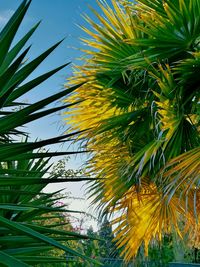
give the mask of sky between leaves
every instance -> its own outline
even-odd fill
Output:
[[[16,41],[21,37],[35,24],[39,21],[42,21],[39,27],[31,39],[31,42],[27,46],[32,44],[28,59],[32,59],[37,56],[52,45],[61,39],[66,38],[63,42],[39,67],[28,79],[32,79],[56,67],[71,61],[71,66],[65,68],[38,87],[32,92],[27,94],[25,98],[27,102],[31,103],[54,93],[62,89],[66,80],[72,73],[71,67],[73,63],[77,62],[77,58],[81,56],[79,48],[84,46],[78,38],[85,36],[84,32],[80,29],[78,25],[87,25],[82,16],[85,12],[94,19],[94,16],[88,7],[91,6],[97,10],[99,10],[96,0],[32,0],[31,5],[21,26],[16,37]],[[28,130],[33,138],[49,138],[63,133],[66,129],[61,116],[57,115],[51,115],[28,125]],[[0,28],[2,28],[14,12],[21,2],[21,0],[1,0],[0,5]],[[83,197],[83,184],[73,184],[70,185],[66,183],[67,191],[71,191],[73,196]],[[69,168],[77,168],[84,163],[85,157],[83,156],[77,156],[76,158],[72,158],[69,164]],[[88,202],[84,201],[73,201],[70,208],[86,210],[88,206]],[[52,191],[59,189],[64,186],[57,185],[57,187],[54,185],[47,188]],[[52,149],[66,150],[69,147],[67,145],[58,148],[54,146]],[[70,151],[74,148],[70,147]],[[88,224],[93,223],[89,221]]]

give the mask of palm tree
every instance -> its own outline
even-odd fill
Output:
[[[37,67],[61,42],[58,42],[36,58],[29,62],[24,60],[30,47],[24,49],[26,43],[35,31],[39,24],[37,24],[21,39],[17,43],[13,44],[13,40],[23,18],[29,6],[31,1],[24,0],[0,33],[0,193],[0,265],[14,267],[31,266],[44,263],[52,264],[66,262],[66,257],[50,257],[52,249],[58,249],[65,253],[78,256],[85,260],[96,263],[96,261],[87,257],[75,250],[67,242],[70,240],[75,240],[74,242],[87,237],[70,231],[59,230],[60,221],[55,225],[49,223],[50,214],[54,214],[54,217],[59,219],[63,212],[71,212],[64,205],[59,207],[55,206],[56,198],[56,192],[50,193],[43,193],[42,191],[45,186],[50,183],[65,182],[76,179],[49,174],[48,170],[51,166],[49,159],[54,156],[75,154],[75,152],[52,152],[44,151],[42,148],[47,145],[70,141],[77,133],[71,133],[56,137],[40,141],[30,142],[24,126],[27,123],[61,110],[70,105],[60,105],[52,108],[42,109],[52,103],[65,97],[75,90],[79,85],[63,90],[58,93],[41,100],[32,104],[27,104],[22,101],[23,95],[33,89],[54,74],[66,66],[68,63],[41,75],[27,82],[26,79]],[[82,176],[77,180],[83,180]]]
[[[91,152],[91,158],[89,162],[89,172],[94,173],[99,180],[89,185],[91,196],[95,196],[95,203],[99,203],[102,215],[107,214],[114,215],[115,233],[118,246],[124,248],[125,259],[129,260],[136,255],[139,247],[144,245],[147,255],[149,242],[154,238],[161,240],[163,235],[175,231],[181,237],[186,233],[192,235],[197,231],[200,208],[199,203],[200,192],[199,187],[200,153],[199,120],[200,113],[199,104],[199,86],[200,78],[198,74],[200,66],[200,2],[196,0],[189,1],[177,0],[159,0],[155,1],[147,0],[130,1],[122,0],[118,2],[113,0],[111,8],[105,1],[98,3],[104,15],[94,10],[98,23],[85,16],[90,27],[82,29],[91,37],[83,39],[88,48],[84,49],[84,66],[75,66],[74,75],[68,83],[74,85],[80,82],[84,82],[69,99],[70,103],[74,101],[82,101],[70,112],[74,130],[90,129],[80,134],[78,138],[85,138],[87,147]]]

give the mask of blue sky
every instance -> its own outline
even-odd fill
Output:
[[[95,0],[33,0],[30,7],[19,31],[16,39],[18,39],[24,35],[34,24],[41,20],[42,22],[37,30],[32,37],[30,42],[32,45],[29,55],[29,59],[32,59],[37,56],[52,45],[61,39],[66,38],[60,46],[43,62],[29,79],[70,61],[76,64],[76,60],[81,54],[79,48],[84,47],[79,38],[85,35],[84,32],[76,25],[85,25],[86,23],[81,15],[86,13],[93,17],[94,17],[88,6],[89,5],[98,10],[98,6]],[[66,78],[71,75],[71,66],[65,68],[27,95],[26,100],[29,102],[33,102],[56,92],[61,89],[66,81]],[[51,116],[47,119],[44,119],[39,122],[30,125],[33,137],[39,136],[43,138],[46,137],[50,137],[58,132],[60,118],[57,116]],[[5,23],[21,2],[20,0],[1,0],[0,9],[0,28]]]
[[[86,12],[90,17],[95,18],[88,6],[89,5],[95,9],[100,11],[97,4],[96,0],[33,0],[17,35],[16,40],[23,36],[31,27],[39,21],[42,20],[42,22],[37,30],[32,37],[30,42],[26,45],[32,44],[28,60],[30,60],[37,56],[52,45],[65,37],[63,42],[38,68],[28,79],[32,79],[37,76],[70,61],[77,63],[77,58],[81,56],[80,48],[84,46],[78,38],[85,36],[84,32],[76,25],[87,25],[81,15]],[[60,127],[63,123],[63,118],[58,115],[52,115],[28,125],[28,130],[31,134],[33,138],[48,138],[62,134],[67,127]],[[72,71],[70,66],[62,70],[58,73],[28,94],[25,98],[29,103],[38,100],[54,93],[62,89],[67,77],[71,75]],[[0,28],[2,28],[5,23],[14,12],[21,2],[21,0],[1,0],[0,5]],[[70,185],[66,183],[67,191],[71,191],[74,196],[83,196],[82,184],[73,184]],[[71,168],[77,168],[84,163],[85,157],[83,156],[78,156],[77,159],[73,158],[68,166]],[[71,208],[87,210],[86,209],[89,203],[77,201],[73,201]],[[63,185],[49,186],[48,190],[55,190],[60,189]],[[62,148],[54,147],[56,149],[66,149],[67,145]]]
[[[78,25],[87,25],[82,16],[85,12],[94,19],[95,17],[89,8],[90,5],[97,10],[99,10],[96,0],[33,0],[23,22],[16,36],[16,41],[20,38],[34,25],[41,20],[42,22],[32,37],[28,45],[32,45],[31,49],[28,56],[28,61],[36,57],[41,53],[60,40],[65,38],[61,45],[42,63],[28,79],[32,79],[67,62],[72,62],[72,64],[59,72],[24,97],[24,99],[30,103],[57,92],[62,89],[66,80],[72,73],[71,67],[73,63],[78,63],[77,58],[81,56],[80,48],[84,46],[79,39],[79,38],[87,35],[82,31]],[[63,118],[58,115],[51,115],[28,125],[28,131],[31,131],[32,138],[49,138],[63,133],[66,128]],[[2,27],[14,12],[21,2],[21,0],[1,0],[0,7],[0,27]],[[83,162],[81,158],[71,165],[79,165]]]

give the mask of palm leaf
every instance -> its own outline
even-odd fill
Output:
[[[82,28],[90,37],[82,39],[86,45],[83,58],[85,64],[74,68],[74,76],[68,81],[71,86],[85,81],[67,101],[71,103],[82,101],[75,106],[77,107],[65,112],[69,115],[73,130],[90,129],[80,134],[77,139],[84,139],[87,149],[92,152],[88,165],[88,173],[96,174],[97,180],[89,184],[88,191],[101,216],[108,214],[116,218],[115,223],[119,223],[119,227],[116,231],[116,239],[119,247],[123,247],[125,259],[129,260],[136,255],[139,248],[144,243],[146,250],[151,240],[155,238],[160,239],[166,233],[172,231],[189,233],[189,223],[193,232],[197,224],[194,219],[199,217],[199,208],[197,204],[199,199],[199,166],[198,155],[193,154],[199,147],[199,56],[200,18],[198,12],[200,5],[198,0],[190,1],[177,0],[173,1],[162,1],[138,0],[135,4],[133,1],[121,0],[120,3],[112,0],[112,7],[104,1],[99,4],[103,14],[93,11],[99,22],[94,21],[87,16],[85,17],[90,26]],[[186,229],[179,229],[180,224],[184,225]]]

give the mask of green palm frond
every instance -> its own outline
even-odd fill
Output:
[[[112,0],[112,8],[104,1],[99,4],[102,10],[103,16],[94,11],[99,23],[93,21],[86,16],[90,27],[82,29],[90,36],[83,40],[88,47],[84,50],[84,66],[75,66],[74,75],[70,80],[68,84],[75,85],[81,82],[86,82],[76,90],[76,94],[71,95],[68,99],[70,103],[81,101],[75,108],[66,113],[70,115],[73,130],[79,130],[90,129],[86,132],[79,134],[79,138],[85,139],[87,147],[92,152],[88,170],[101,179],[89,185],[89,191],[102,214],[108,213],[117,217],[115,222],[120,224],[116,233],[117,244],[123,247],[127,261],[136,254],[141,244],[145,243],[146,251],[150,241],[155,238],[161,238],[165,232],[174,231],[180,233],[179,224],[182,218],[186,233],[197,226],[195,220],[199,215],[199,206],[194,205],[198,199],[199,169],[198,155],[193,154],[200,146],[199,129],[199,57],[200,19],[199,12],[200,4],[198,0],[188,1],[178,0],[156,1],[144,0],[132,1],[122,0],[118,2]],[[138,230],[140,224],[145,225],[148,234]],[[155,207],[159,207],[155,216],[150,212]],[[164,227],[170,222],[171,228]],[[188,189],[192,184],[190,194]],[[193,165],[193,172],[189,167]],[[154,191],[150,190],[153,185]],[[190,223],[191,229],[187,228]]]

